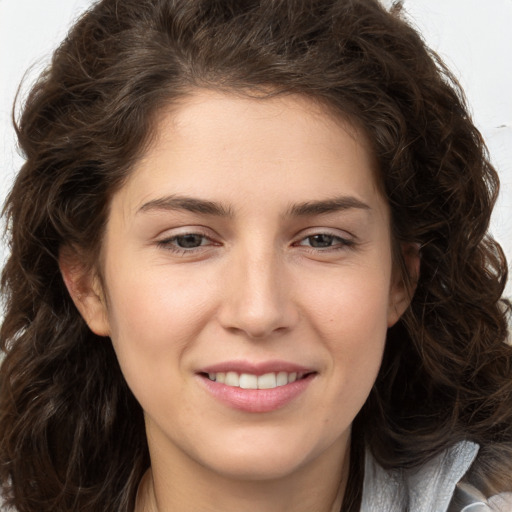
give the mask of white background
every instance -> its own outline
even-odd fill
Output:
[[[494,163],[500,172],[502,191],[492,222],[491,231],[504,248],[510,262],[512,258],[512,0],[404,0],[404,8],[429,44],[442,56],[458,77],[466,91],[476,123],[486,139]],[[2,202],[14,174],[22,161],[16,150],[14,135],[10,122],[12,104],[18,86],[27,69],[31,68],[28,77],[34,78],[47,62],[52,50],[64,36],[71,22],[90,4],[91,0],[0,0],[0,201]],[[512,279],[509,279],[508,295],[512,295]],[[0,244],[0,259],[5,255],[5,249]],[[382,0],[389,5],[392,0]]]

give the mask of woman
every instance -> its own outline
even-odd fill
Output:
[[[485,233],[499,183],[453,77],[395,10],[389,14],[376,1],[233,1],[103,0],[82,17],[56,52],[51,65],[31,91],[18,126],[19,141],[27,157],[5,206],[12,252],[2,275],[7,310],[1,333],[5,360],[1,368],[0,475],[5,502],[20,511],[174,510],[325,511],[476,510],[511,510],[512,472],[512,348],[506,344],[508,303],[500,299],[506,280],[506,262],[500,247]]]

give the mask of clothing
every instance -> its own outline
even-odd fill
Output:
[[[443,452],[418,469],[410,470],[404,469],[386,470],[379,466],[368,450],[365,456],[365,471],[361,512],[512,512],[512,493],[502,493],[488,500],[475,489],[460,482],[477,456],[479,448],[477,444],[465,441],[456,444]],[[462,506],[455,505],[458,501]]]

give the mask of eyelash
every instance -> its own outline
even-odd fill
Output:
[[[203,250],[208,247],[221,245],[207,235],[201,232],[186,232],[161,240],[157,241],[157,246],[181,256],[191,255]],[[356,245],[355,241],[327,232],[316,232],[306,236],[291,245],[297,247],[301,247],[308,251],[316,254],[341,251],[352,248]],[[178,246],[176,241],[187,237],[197,237],[201,238],[201,242],[199,246],[187,248]],[[308,241],[311,245],[311,240],[317,237],[327,237],[333,244],[326,247],[314,247],[310,245],[303,245],[303,242]],[[204,243],[205,241],[210,243]]]

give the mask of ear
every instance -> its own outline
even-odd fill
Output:
[[[416,288],[420,272],[420,249],[419,244],[413,243],[405,243],[400,246],[401,257],[403,265],[395,263],[393,271],[388,310],[388,327],[393,326],[399,319],[409,306]]]
[[[59,265],[61,274],[68,291],[75,305],[91,330],[96,334],[100,336],[110,336],[110,331],[105,298],[102,285],[98,275],[85,262],[85,258],[81,257],[78,251],[71,247],[65,246],[59,252]]]

